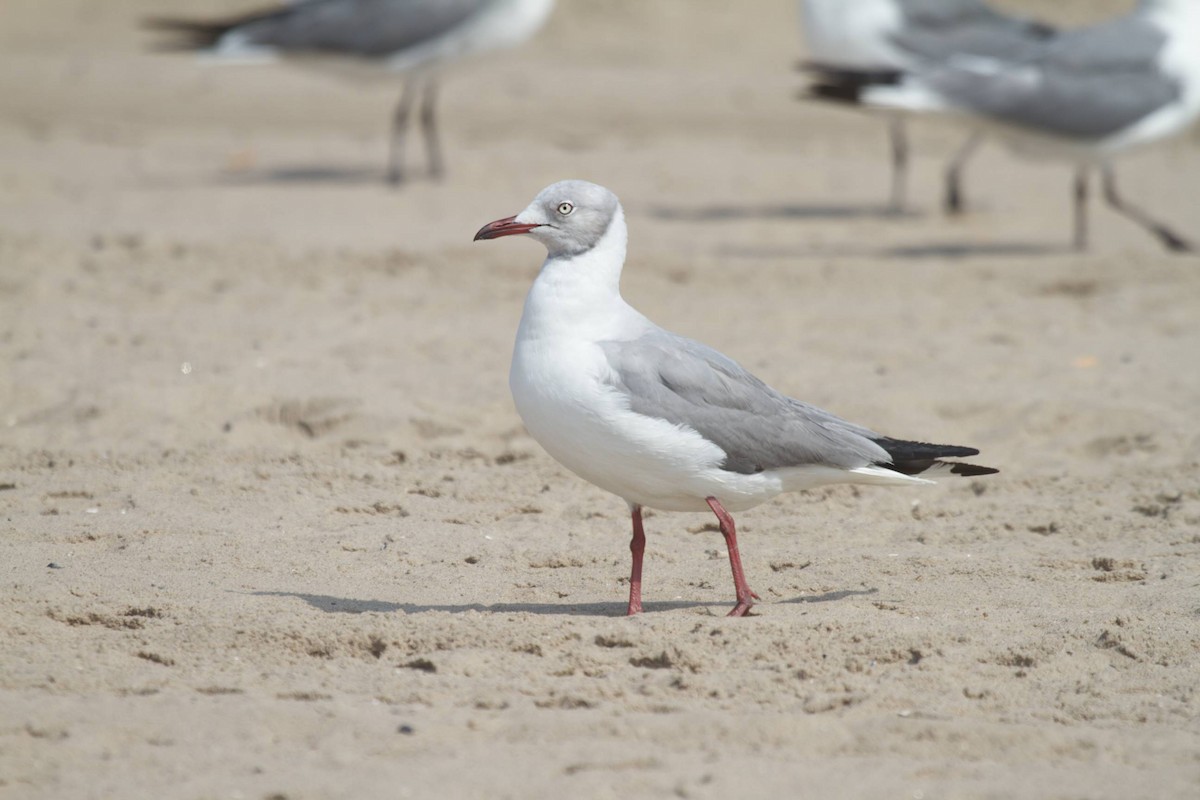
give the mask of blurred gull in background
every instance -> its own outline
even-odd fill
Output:
[[[396,185],[405,179],[404,144],[411,113],[420,95],[420,121],[426,144],[430,175],[440,177],[444,170],[435,117],[438,73],[451,63],[478,53],[518,45],[537,32],[553,8],[554,0],[300,0],[285,6],[249,13],[237,18],[211,21],[171,18],[147,19],[148,27],[169,31],[181,37],[172,47],[199,50],[225,63],[267,63],[283,58],[309,66],[324,67],[357,75],[404,73],[404,89],[394,114],[387,178]]]
[[[1010,55],[995,53],[988,57],[946,55],[932,38],[905,31],[895,37],[899,46],[918,57],[902,75],[882,80],[866,74],[825,75],[814,95],[885,109],[947,113],[996,135],[1021,153],[1065,161],[1077,167],[1074,185],[1074,244],[1084,250],[1088,240],[1086,209],[1089,173],[1097,168],[1101,173],[1105,198],[1113,209],[1147,229],[1172,251],[1191,251],[1193,245],[1119,196],[1111,160],[1121,152],[1183,132],[1200,114],[1200,0],[1142,0],[1130,14],[1102,23],[1059,34],[1034,48],[1023,47]]]
[[[982,0],[801,0],[799,5],[807,56],[802,68],[816,74],[819,84],[858,85],[864,82],[890,83],[898,79],[900,72],[916,65],[920,60],[983,57],[1017,57],[1056,34],[1055,29],[1042,23],[1007,16],[992,9]],[[889,123],[892,152],[892,182],[889,210],[898,213],[905,209],[908,145],[902,114],[892,114]],[[961,171],[982,137],[975,131],[962,145],[947,168],[944,207],[949,214],[962,212]]]

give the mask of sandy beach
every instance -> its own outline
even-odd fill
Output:
[[[800,41],[792,2],[763,3],[757,15],[714,0],[564,0],[536,40],[452,75],[442,94],[448,177],[389,190],[383,182],[386,127],[397,83],[360,86],[286,67],[204,68],[189,56],[154,53],[136,23],[161,3],[8,0],[0,18],[0,797],[315,800],[322,798],[1197,798],[1200,782],[1200,257],[1171,255],[1130,222],[1095,204],[1090,252],[1070,250],[1069,168],[1023,160],[990,143],[967,173],[969,215],[949,220],[939,212],[940,168],[962,133],[936,120],[914,124],[913,212],[888,216],[885,126],[859,113],[798,102]],[[763,600],[750,619],[726,619],[734,594],[723,543],[710,515],[649,513],[643,615],[626,619],[629,523],[625,504],[562,469],[525,433],[507,390],[508,361],[523,298],[545,252],[533,241],[471,242],[479,225],[519,211],[542,186],[568,176],[601,182],[622,197],[632,233],[623,293],[655,321],[720,349],[781,390],[890,435],[975,446],[1000,475],[904,489],[836,487],[783,497],[737,517],[746,575]],[[1125,194],[1200,240],[1200,137],[1191,134],[1118,163]],[[1129,4],[1078,2],[1014,6],[1077,22]],[[169,10],[208,16],[246,4],[187,0]]]

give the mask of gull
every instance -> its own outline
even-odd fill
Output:
[[[818,86],[839,85],[839,93],[845,91],[843,84],[859,85],[863,82],[892,82],[921,59],[941,59],[1003,55],[1013,59],[1057,32],[1046,24],[1002,14],[979,0],[800,0],[799,7],[808,60],[801,66],[818,77]],[[892,176],[890,211],[903,212],[909,147],[902,113],[890,113],[889,132],[892,150]],[[955,215],[963,210],[961,177],[967,161],[978,146],[983,136],[976,130],[959,147],[945,171],[944,210]]]
[[[772,389],[728,357],[700,343],[660,328],[623,300],[618,286],[626,254],[627,230],[622,207],[613,192],[589,182],[568,179],[545,188],[521,213],[485,225],[475,236],[475,241],[527,234],[545,246],[548,255],[526,298],[513,353],[509,381],[516,408],[530,434],[550,455],[579,476],[627,501],[633,524],[629,616],[642,611],[643,509],[715,513],[728,550],[737,601],[729,616],[745,616],[757,598],[748,585],[740,559],[732,511],[747,510],[780,494],[835,483],[902,485],[931,483],[919,475],[976,476],[997,472],[990,468],[942,459],[977,455],[977,449],[900,440],[884,436]]]
[[[399,73],[405,75],[403,90],[393,116],[387,175],[389,183],[400,184],[405,178],[403,150],[410,117],[420,97],[419,114],[431,176],[440,178],[444,170],[435,116],[438,74],[449,64],[478,53],[518,45],[534,34],[543,24],[554,6],[554,0],[299,0],[288,5],[223,20],[210,21],[156,17],[145,22],[149,27],[171,31],[181,37],[175,46],[200,50],[215,60],[231,63],[263,63],[283,59],[308,66],[344,73],[356,79]]]
[[[1064,32],[1015,57],[997,54],[990,57],[940,58],[914,37],[898,36],[901,45],[925,56],[889,85],[864,80],[857,85],[831,79],[817,94],[883,109],[944,113],[994,134],[1020,154],[1063,161],[1074,166],[1074,245],[1082,251],[1089,241],[1086,208],[1090,173],[1099,170],[1107,205],[1151,232],[1171,251],[1195,250],[1190,242],[1120,197],[1111,161],[1120,154],[1181,133],[1200,116],[1200,0],[1141,0],[1132,13],[1095,25]]]

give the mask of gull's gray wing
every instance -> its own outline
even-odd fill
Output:
[[[250,43],[296,52],[331,52],[369,57],[384,56],[443,34],[487,6],[492,0],[303,0],[276,12],[245,21],[238,29]]]
[[[876,463],[889,464],[892,460],[887,451],[872,440],[884,438],[869,430],[775,391],[730,359],[698,342],[660,330],[630,341],[607,341],[599,343],[612,370],[612,385],[627,397],[632,411],[693,429],[726,451],[723,469],[746,474],[784,467],[818,465],[849,469]]]
[[[168,46],[172,48],[199,49],[211,47],[229,33],[239,36],[241,43],[298,54],[336,54],[369,58],[386,56],[445,34],[497,0],[298,0],[289,5],[222,20],[211,21],[158,17],[145,20],[146,26],[172,32],[181,38]]]
[[[1058,34],[1057,29],[1040,21],[1007,15],[996,11],[979,0],[969,0],[947,3],[942,0],[902,0],[901,4],[906,24],[890,39],[901,50],[918,59],[939,62],[955,56],[972,56],[1005,59],[1011,61],[1027,58],[1036,53],[1040,46]]]
[[[1179,98],[1182,89],[1173,78],[1160,72],[1158,58],[1167,38],[1160,29],[1140,18],[1127,16],[1102,25],[1061,33],[1011,59],[998,54],[994,59],[951,58],[940,62],[930,62],[914,70],[920,80],[957,105],[1002,122],[1065,136],[1099,138],[1115,132]]]

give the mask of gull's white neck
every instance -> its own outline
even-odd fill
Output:
[[[1139,13],[1148,13],[1163,12],[1186,15],[1194,12],[1199,4],[1194,0],[1141,0],[1137,9]]]
[[[606,231],[592,248],[580,254],[548,256],[527,296],[518,332],[518,341],[546,338],[599,340],[632,338],[644,331],[649,322],[625,302],[620,293],[620,279],[626,253],[627,231],[623,211],[618,207]]]
[[[1195,32],[1195,26],[1200,19],[1200,0],[1144,0],[1137,8],[1138,14],[1158,25],[1169,36],[1177,36],[1181,35],[1185,38],[1191,38]]]

